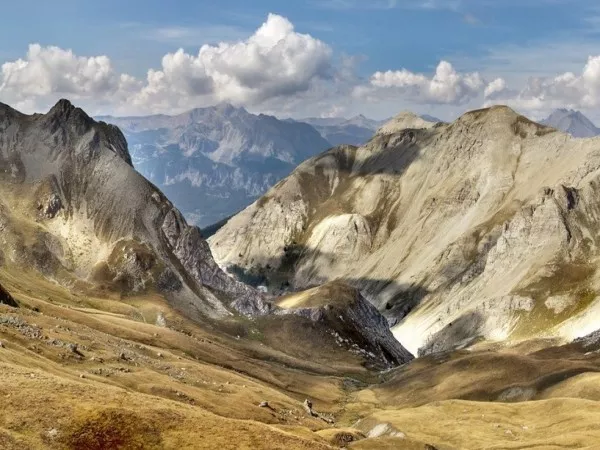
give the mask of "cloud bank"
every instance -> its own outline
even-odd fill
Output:
[[[366,104],[385,104],[395,111],[414,105],[439,109],[448,108],[463,109],[501,103],[511,106],[523,112],[539,115],[557,107],[589,109],[600,106],[600,56],[590,56],[579,71],[532,77],[515,86],[487,70],[462,72],[447,60],[440,60],[432,73],[416,72],[398,66],[396,61],[389,61],[392,66],[366,76],[359,74],[362,56],[336,55],[328,44],[310,35],[298,32],[287,18],[270,13],[264,23],[247,38],[201,46],[196,54],[181,49],[164,55],[158,67],[149,69],[145,77],[138,78],[116,70],[108,55],[81,56],[68,49],[31,43],[24,57],[3,63],[0,70],[0,100],[26,112],[44,111],[62,97],[66,97],[95,113],[131,114],[176,113],[187,109],[226,102],[280,115],[293,115],[305,110],[324,117],[362,108]]]

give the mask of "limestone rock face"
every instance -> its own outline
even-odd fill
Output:
[[[541,336],[559,336],[572,339],[600,328],[597,295],[600,290],[600,277],[598,273],[600,218],[600,139],[576,139],[525,118],[501,106],[467,113],[451,124],[439,124],[426,128],[413,121],[406,129],[400,119],[391,127],[384,127],[364,147],[337,147],[306,162],[262,198],[233,218],[209,241],[217,262],[226,268],[234,265],[247,273],[260,272],[274,292],[289,282],[292,289],[313,286],[339,278],[354,286],[388,318],[395,335],[412,353],[438,351],[470,345],[480,339],[509,340]]]
[[[209,248],[196,227],[189,226],[180,213],[159,190],[133,169],[125,138],[116,126],[95,121],[65,100],[61,100],[45,115],[24,115],[0,103],[0,222],[3,230],[1,242],[5,257],[9,263],[37,269],[47,276],[60,282],[93,286],[105,286],[125,292],[141,292],[151,287],[159,289],[179,308],[191,314],[212,317],[221,317],[236,312],[248,315],[267,313],[271,308],[259,292],[232,279],[215,264]]]

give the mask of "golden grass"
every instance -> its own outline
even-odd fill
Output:
[[[578,399],[555,399],[550,400],[508,404],[471,402],[454,400],[434,403],[426,406],[401,410],[392,410],[378,411],[369,417],[380,422],[388,422],[404,433],[409,439],[430,444],[440,449],[449,448],[469,450],[492,449],[520,449],[524,448],[555,449],[573,448],[582,449],[595,449],[600,441],[600,429],[597,425],[600,414],[600,404],[593,401]],[[363,448],[369,448],[366,440]]]
[[[4,266],[0,271],[0,281],[22,305],[19,309],[0,305],[0,318],[14,317],[21,326],[0,323],[0,360],[2,412],[0,416],[0,449],[160,448],[310,449],[347,447],[361,449],[426,449],[427,444],[443,449],[526,448],[593,448],[600,439],[600,388],[600,355],[575,345],[546,350],[541,342],[523,343],[513,348],[497,349],[480,345],[477,351],[423,358],[384,375],[369,374],[355,357],[326,346],[303,322],[279,317],[237,323],[249,335],[239,340],[232,334],[236,325],[220,330],[217,323],[201,325],[188,321],[156,294],[119,299],[71,292],[32,273]],[[302,401],[311,398],[317,411],[335,415],[337,422],[335,428],[304,413]],[[387,424],[405,434],[404,438],[388,436],[365,438],[373,424]],[[376,383],[363,388],[345,386],[344,376]],[[333,283],[325,288],[326,297],[345,298]],[[159,312],[165,315],[169,328],[154,325]],[[296,307],[313,305],[310,292]],[[69,343],[77,343],[83,359],[69,349]],[[525,395],[536,401],[501,403],[497,400],[518,401]],[[265,399],[272,408],[261,408],[257,405]],[[360,429],[359,423],[372,424]]]

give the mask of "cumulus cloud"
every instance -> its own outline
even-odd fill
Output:
[[[110,59],[106,56],[82,57],[76,55],[71,51],[52,46],[44,47],[38,44],[31,44],[25,58],[3,64],[1,68],[0,87],[0,96],[3,101],[7,101],[17,106],[27,105],[32,108],[58,96],[65,96],[76,99],[89,97],[99,99],[110,96],[114,100],[124,99],[130,93],[140,86],[134,78],[126,74],[118,74],[112,66]]]
[[[458,73],[448,61],[441,61],[438,65],[434,75],[430,78],[426,75],[409,71],[405,69],[393,71],[377,72],[372,75],[368,86],[359,86],[354,92],[356,96],[372,100],[380,98],[389,98],[389,96],[404,96],[417,103],[432,104],[451,104],[456,105],[463,104],[480,95],[485,85],[483,79],[478,72],[462,74]]]
[[[506,83],[499,84],[488,92],[486,88],[486,104],[503,102],[522,110],[536,112],[545,111],[559,107],[582,108],[591,108],[600,106],[600,56],[590,56],[580,74],[568,72],[552,77],[534,77],[529,79],[523,88],[519,90],[512,90],[507,88]]]
[[[140,79],[118,71],[108,56],[81,56],[68,49],[32,43],[24,57],[0,65],[0,100],[25,112],[44,111],[62,96],[71,99],[94,114],[101,113],[126,114],[175,113],[191,108],[228,102],[254,110],[285,116],[313,115],[322,117],[362,112],[368,109],[367,101],[391,116],[401,100],[404,107],[419,109],[423,105],[432,105],[434,115],[445,109],[457,114],[466,108],[501,103],[508,104],[526,113],[540,114],[557,107],[589,109],[600,106],[600,56],[590,56],[582,69],[553,76],[533,77],[527,80],[493,66],[484,71],[491,81],[486,80],[479,72],[458,72],[449,61],[440,61],[433,73],[419,73],[406,69],[375,72],[365,81],[357,67],[365,60],[362,56],[334,55],[330,46],[308,34],[299,33],[289,19],[270,13],[264,23],[244,39],[232,34],[229,42],[203,45],[194,53],[181,49],[167,54]],[[191,30],[176,28],[160,31],[168,37],[188,36]]]
[[[254,105],[269,99],[297,94],[309,90],[313,81],[330,77],[332,51],[328,45],[309,35],[296,32],[292,23],[285,18],[271,13],[264,24],[247,40],[234,43],[221,43],[215,46],[203,45],[197,55],[190,55],[181,50],[164,56],[161,70],[149,71],[146,85],[133,100],[135,104],[150,107],[172,102],[174,107],[198,98],[208,101],[227,101],[235,104]]]
[[[334,77],[332,65],[332,50],[327,44],[307,34],[297,33],[291,21],[279,15],[269,14],[267,20],[246,40],[215,45],[203,45],[195,56],[181,49],[163,56],[160,70],[150,69],[145,80],[139,80],[126,74],[117,73],[107,56],[84,57],[75,55],[72,51],[54,47],[43,47],[38,44],[31,45],[25,58],[3,63],[0,81],[0,100],[25,109],[42,109],[60,97],[68,97],[85,104],[85,99],[94,100],[96,104],[110,101],[115,111],[156,112],[168,112],[225,101],[244,106],[253,106],[281,97],[292,97],[309,91],[316,82]]]

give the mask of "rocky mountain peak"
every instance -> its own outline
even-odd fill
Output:
[[[403,111],[382,126],[377,132],[377,134],[393,134],[401,131],[405,129],[423,129],[432,128],[435,124],[434,122],[430,122],[425,120],[419,116],[409,111]]]
[[[125,137],[118,127],[106,123],[101,121],[97,122],[80,108],[74,106],[69,100],[61,99],[51,108],[47,114],[37,117],[41,125],[41,129],[57,137],[66,150],[72,148],[71,143],[77,141],[86,134],[94,133],[90,140],[89,151],[93,151],[103,144],[124,160],[128,165],[132,166],[132,160]]]
[[[72,123],[81,126],[89,127],[93,121],[82,109],[76,107],[68,100],[64,99],[60,99],[49,111],[46,115],[46,118],[50,121],[68,123]]]
[[[580,138],[585,137],[592,137],[600,134],[600,129],[597,128],[594,123],[581,112],[577,110],[562,108],[554,111],[550,114],[548,118],[544,119],[541,123],[572,135],[572,136]]]
[[[125,294],[154,288],[163,293],[172,301],[209,317],[219,317],[235,311],[242,314],[259,314],[269,310],[269,306],[259,293],[231,279],[219,269],[198,229],[190,226],[160,191],[133,169],[125,138],[118,127],[93,120],[84,111],[61,99],[46,115],[15,115],[7,120],[7,139],[0,139],[0,180],[19,185],[22,199],[13,199],[10,190],[4,191],[0,182],[0,224],[4,224],[3,237],[7,254],[18,255],[18,260],[12,262],[37,268],[46,275],[66,284],[101,284]],[[22,229],[10,225],[13,213],[35,218],[44,228],[26,231],[34,237],[31,246],[23,244]]]

